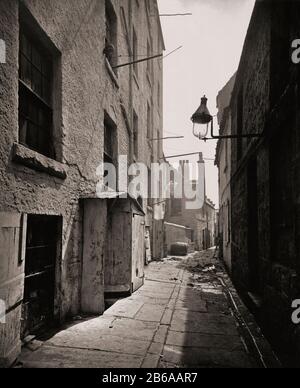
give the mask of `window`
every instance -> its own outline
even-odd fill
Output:
[[[56,158],[53,143],[53,110],[52,106],[53,78],[53,63],[51,55],[45,47],[28,31],[21,26],[20,33],[19,72],[19,139],[20,143],[48,157]]]
[[[242,158],[243,154],[243,140],[241,136],[243,135],[244,115],[244,111],[243,113],[244,108],[244,104],[243,87],[242,87],[239,92],[238,96],[237,109],[237,135],[239,136],[237,139],[237,159],[238,161]]]
[[[172,216],[178,216],[182,214],[182,200],[180,199],[173,198],[172,201]]]
[[[139,122],[138,117],[135,111],[133,113],[133,128],[134,146],[134,155],[137,159],[139,155],[139,135]]]
[[[108,61],[112,67],[117,65],[118,50],[117,49],[117,18],[110,0],[106,0],[105,7],[106,27],[105,50],[105,54]],[[115,74],[117,69],[114,69]]]
[[[117,169],[117,164],[115,154],[116,156],[116,127],[114,123],[109,117],[109,116],[105,114],[104,127],[104,152],[103,159],[104,163],[112,165],[116,167]],[[106,186],[116,190],[115,184],[116,182],[112,180],[108,179],[107,183],[106,181]],[[108,169],[104,169],[103,175],[105,179],[107,177],[109,172]],[[113,179],[112,175],[110,179]]]
[[[137,35],[135,29],[133,29],[133,45],[132,49],[133,57],[133,62],[137,61],[138,59],[138,42]],[[135,62],[133,66],[135,74],[138,75],[138,64],[136,63]]]
[[[112,123],[108,118],[105,118],[104,125],[104,162],[107,163],[115,164],[114,146],[115,134],[115,127]]]
[[[228,149],[229,143],[228,145],[229,141],[226,139],[224,139],[225,155],[224,171],[225,172],[227,171],[229,163],[229,156]]]

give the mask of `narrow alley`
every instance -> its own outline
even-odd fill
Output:
[[[95,368],[98,380],[102,369],[155,369],[154,375],[168,377],[173,369],[220,368],[300,368],[300,1],[290,0],[134,0],[0,0],[0,368],[10,370],[84,368]]]
[[[169,368],[189,367],[220,368],[239,368],[274,367],[279,365],[271,350],[234,291],[228,277],[219,261],[215,259],[215,249],[192,254],[184,258],[172,257],[158,262],[154,262],[146,269],[146,281],[143,287],[129,298],[118,301],[100,317],[77,320],[67,325],[59,332],[42,339],[33,339],[24,348],[17,367],[30,368]],[[250,346],[244,329],[248,324],[254,334],[255,352]],[[235,301],[231,304],[228,298],[229,293]],[[234,310],[233,305],[239,305],[238,312]]]

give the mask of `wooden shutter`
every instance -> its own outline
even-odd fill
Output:
[[[24,288],[24,265],[26,245],[26,237],[27,215],[12,213],[0,213],[0,298],[5,302],[6,308],[6,324],[0,324],[0,366],[5,367],[10,365],[18,355],[20,347],[21,304],[22,304]]]

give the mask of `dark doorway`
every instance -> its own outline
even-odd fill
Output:
[[[258,234],[258,201],[257,178],[257,160],[253,159],[248,166],[248,177],[247,181],[248,197],[248,254],[249,276],[249,285],[250,291],[259,294],[260,289],[259,274],[259,257]]]
[[[58,249],[58,245],[60,241],[61,218],[52,216],[29,215],[27,225],[26,255],[25,260],[25,275],[24,298],[22,313],[22,338],[29,334],[35,334],[46,327],[50,327],[53,323],[54,319],[55,279],[55,272]]]

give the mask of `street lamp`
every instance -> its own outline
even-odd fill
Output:
[[[197,110],[193,115],[191,119],[193,123],[193,132],[194,136],[201,140],[205,141],[209,140],[228,139],[255,138],[259,138],[263,137],[263,133],[251,133],[235,135],[230,135],[218,136],[214,135],[214,117],[210,113],[207,106],[208,99],[204,96],[201,100],[201,104]],[[211,137],[207,137],[209,130],[209,124],[211,124]]]
[[[201,100],[201,104],[197,110],[193,115],[191,119],[193,123],[193,135],[201,140],[205,140],[207,137],[209,129],[209,123],[213,124],[213,118],[210,113],[207,107],[207,102],[208,100],[205,95]]]

